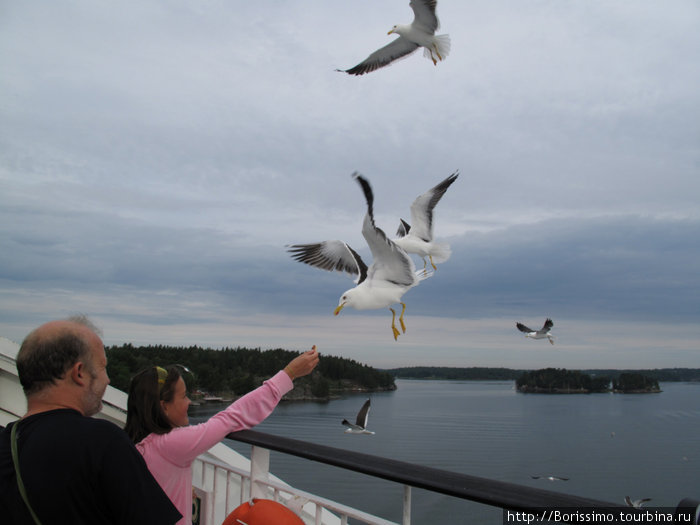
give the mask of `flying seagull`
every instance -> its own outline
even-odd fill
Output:
[[[516,327],[528,337],[535,339],[541,339],[548,338],[549,341],[553,346],[554,342],[554,336],[550,332],[553,325],[553,321],[549,318],[547,318],[541,330],[533,330],[529,328],[521,323],[517,322]]]
[[[390,306],[397,303],[403,305],[399,319],[404,334],[406,329],[403,317],[407,305],[401,300],[404,293],[432,274],[424,270],[416,271],[412,260],[408,254],[387,237],[385,233],[375,225],[373,214],[373,194],[370,184],[363,176],[356,172],[353,176],[363,190],[367,203],[367,210],[363,222],[362,233],[373,255],[373,263],[368,267],[356,251],[344,242],[339,240],[331,240],[313,244],[288,245],[288,250],[295,260],[329,271],[346,272],[356,277],[356,286],[343,293],[333,314],[338,315],[345,306],[350,306],[358,310],[373,309],[388,307],[392,313],[392,330],[395,341],[400,334],[395,324],[396,311]]]
[[[625,496],[624,500],[626,504],[630,507],[638,508],[642,508],[646,502],[651,501],[651,498],[644,498],[635,500],[631,500],[630,496]]]
[[[551,481],[567,481],[570,479],[568,478],[560,477],[551,475],[547,476],[534,476],[534,475],[530,477],[533,479],[545,479]]]
[[[415,199],[411,207],[411,226],[402,219],[397,233],[398,237],[393,241],[407,252],[419,255],[423,260],[425,269],[427,264],[424,257],[428,257],[434,270],[437,270],[434,259],[438,262],[444,262],[451,256],[450,244],[433,242],[433,210],[452,183],[457,179],[460,172],[456,171],[437,185]]]
[[[345,433],[360,434],[375,434],[375,433],[366,429],[370,407],[370,399],[367,399],[357,415],[355,424],[350,423],[347,419],[343,419],[342,425],[348,427],[345,431]]]
[[[409,4],[414,13],[414,21],[408,25],[395,24],[387,34],[398,34],[399,38],[374,52],[362,62],[348,70],[340,70],[352,75],[360,75],[374,71],[412,53],[420,47],[424,47],[424,56],[431,59],[435,65],[449,55],[450,47],[450,39],[448,35],[435,35],[435,31],[439,28],[439,21],[436,15],[437,0],[411,0]]]

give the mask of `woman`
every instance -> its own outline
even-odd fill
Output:
[[[191,524],[192,494],[192,480],[191,465],[195,458],[209,449],[231,432],[251,428],[265,419],[273,410],[283,395],[293,388],[293,379],[309,374],[318,364],[319,358],[315,347],[292,360],[286,367],[255,390],[238,399],[227,408],[199,425],[189,426],[187,410],[191,402],[187,396],[186,385],[177,365],[164,369],[160,367],[151,367],[137,374],[131,381],[127,405],[126,431],[144,458],[152,474],[183,516],[178,525]]]

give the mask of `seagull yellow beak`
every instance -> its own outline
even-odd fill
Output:
[[[334,311],[334,315],[338,315],[345,305],[345,303],[342,303],[336,307]]]
[[[389,31],[388,31],[387,35],[391,35],[390,34],[394,33],[394,29],[393,28]]]

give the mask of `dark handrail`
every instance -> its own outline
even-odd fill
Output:
[[[548,508],[561,508],[632,509],[623,505],[544,490],[447,471],[386,458],[268,434],[250,430],[246,430],[228,434],[228,438],[241,442],[362,473],[410,486],[506,509],[520,511]]]

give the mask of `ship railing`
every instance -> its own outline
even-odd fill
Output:
[[[321,508],[327,509],[338,514],[343,525],[351,518],[367,524],[387,525],[391,522],[270,480],[269,461],[271,450],[394,482],[403,485],[403,510],[402,525],[411,525],[411,488],[417,488],[504,509],[504,523],[506,511],[531,513],[549,509],[584,509],[588,511],[644,513],[646,509],[635,509],[619,504],[458,473],[405,462],[264,433],[251,430],[230,433],[227,438],[251,445],[251,468],[246,478],[249,484],[248,497],[264,497],[267,490],[274,489],[276,495],[282,492],[302,499],[306,498],[316,506],[315,525],[321,525]],[[683,511],[693,519],[682,522],[697,525],[700,512],[700,501],[685,497],[675,508],[676,513]]]
[[[318,525],[347,525],[349,518],[368,525],[399,525],[393,522],[331,500],[295,488],[281,481],[269,478],[269,450],[253,446],[251,452],[251,468],[248,470],[230,465],[213,458],[199,456],[195,462],[193,472],[194,491],[201,503],[200,513],[200,524],[205,525],[221,524],[229,513],[242,504],[255,498],[265,498],[281,502],[303,517],[307,523]]]

